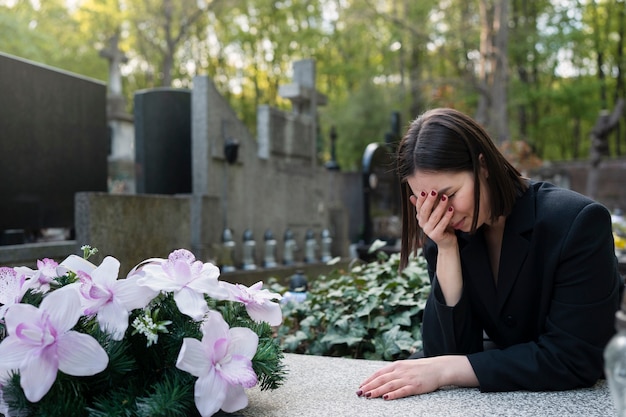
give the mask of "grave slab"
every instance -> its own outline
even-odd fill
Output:
[[[390,401],[362,398],[355,396],[359,383],[388,362],[325,357],[293,354],[285,354],[284,362],[288,370],[288,375],[283,386],[273,391],[261,391],[258,387],[248,390],[249,404],[247,408],[229,416],[260,417],[290,416],[307,417],[332,416],[387,417],[402,416],[421,417],[442,417],[461,416],[465,417],[504,416],[527,417],[582,416],[590,417],[615,415],[609,390],[605,380],[601,380],[592,388],[554,392],[528,392],[482,393],[476,388],[447,387],[432,393]]]

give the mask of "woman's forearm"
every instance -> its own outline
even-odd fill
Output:
[[[443,372],[440,387],[443,386],[451,385],[463,387],[475,387],[479,386],[479,382],[467,356],[461,355],[447,355],[432,359],[439,359],[442,363]]]
[[[463,284],[460,257],[458,246],[444,249],[440,248],[437,257],[436,273],[438,282],[443,294],[447,306],[455,306],[460,300],[463,288]]]

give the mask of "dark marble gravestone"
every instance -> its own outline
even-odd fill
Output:
[[[363,159],[364,211],[365,209],[364,242],[369,243],[376,239],[387,241],[392,247],[400,237],[399,219],[401,214],[400,203],[400,186],[395,170],[395,160],[392,149],[387,144],[374,143],[367,146]]]
[[[366,260],[372,259],[373,255],[368,253],[369,248],[375,240],[386,241],[386,246],[381,249],[387,252],[396,252],[401,236],[400,184],[395,171],[395,160],[392,147],[384,143],[372,143],[367,146],[363,156],[362,166],[364,215],[363,234],[357,249],[360,258]]]
[[[159,88],[137,92],[134,98],[135,131],[136,189],[138,193],[165,194],[191,193],[192,186],[191,181],[192,174],[191,157],[191,91],[182,89]]]
[[[106,121],[106,87],[104,83],[0,53],[0,234],[7,229],[39,230],[45,228],[57,227],[70,229],[74,227],[74,194],[80,191],[107,191],[107,157],[109,150],[108,133]]]

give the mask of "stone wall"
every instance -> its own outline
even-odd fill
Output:
[[[626,157],[621,158],[613,158],[604,160],[600,165],[598,173],[598,179],[595,199],[603,204],[611,210],[619,209],[626,211]],[[590,166],[588,161],[583,160],[577,161],[554,162],[547,164],[531,173],[531,177],[539,179],[543,178],[557,184],[576,191],[582,194],[586,194],[587,190],[587,178]]]
[[[333,237],[335,256],[347,256],[349,243],[349,211],[344,203],[344,194],[337,191],[342,174],[336,171],[330,171],[317,164],[314,138],[315,118],[309,114],[282,111],[265,106],[259,106],[256,137],[247,129],[208,77],[195,77],[192,92],[192,180],[194,196],[215,198],[220,204],[205,221],[211,222],[214,227],[208,235],[201,226],[202,220],[194,219],[192,245],[194,253],[201,257],[210,258],[215,256],[215,245],[221,241],[221,233],[225,228],[231,229],[237,246],[242,248],[244,231],[250,229],[257,244],[257,265],[262,265],[264,235],[269,230],[278,242],[277,259],[283,259],[282,244],[287,228],[293,233],[301,251],[298,257],[302,259],[303,240],[307,231],[311,229],[319,241],[322,230],[329,229]],[[226,160],[225,145],[234,143],[238,146],[236,160],[231,163]],[[193,214],[206,213],[202,199],[194,199]]]

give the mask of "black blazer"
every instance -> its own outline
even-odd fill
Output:
[[[603,376],[603,350],[614,333],[615,313],[619,306],[621,285],[614,249],[610,213],[604,206],[572,191],[543,182],[531,182],[527,191],[520,196],[505,224],[497,286],[493,279],[483,233],[480,229],[474,234],[458,233],[464,285],[461,301],[454,307],[446,307],[435,273],[437,247],[432,241],[425,242],[423,252],[427,260],[432,286],[432,290],[424,311],[422,331],[425,357],[447,354],[466,354],[477,376],[481,391],[544,390],[561,390],[590,386]],[[485,350],[483,346],[483,331],[497,347]]]

